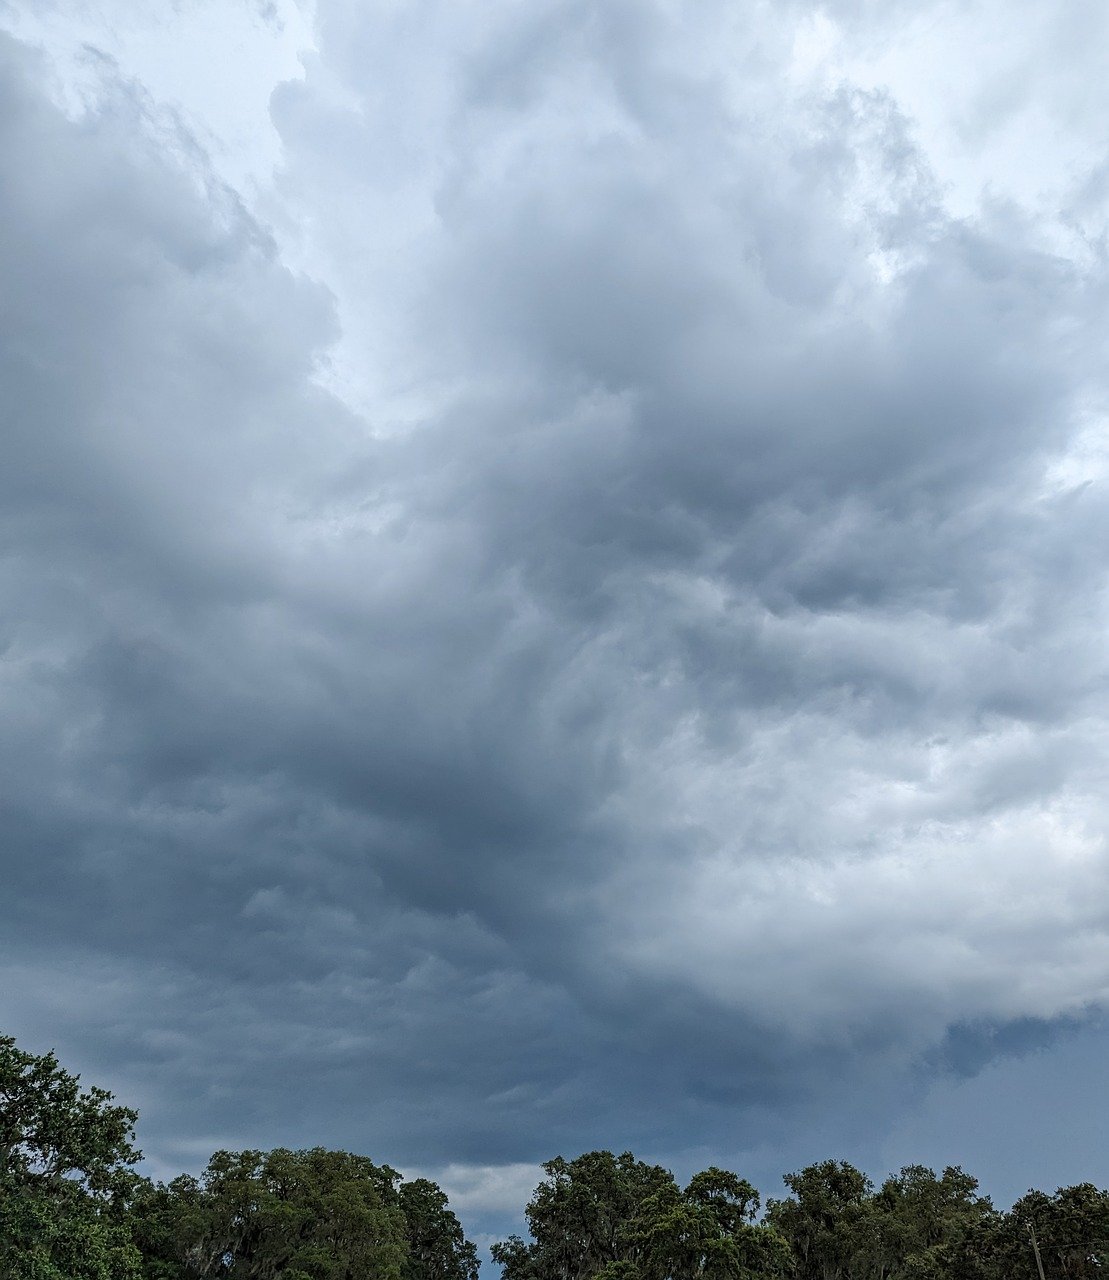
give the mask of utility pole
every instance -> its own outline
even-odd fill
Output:
[[[1029,1231],[1037,1268],[1039,1276],[1039,1280],[1046,1280],[1043,1266],[1034,1228],[1033,1224],[1029,1224]]]

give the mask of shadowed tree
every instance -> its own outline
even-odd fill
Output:
[[[758,1276],[768,1280],[788,1274],[791,1260],[788,1245],[776,1230],[752,1222],[759,1207],[759,1195],[750,1184],[733,1173],[713,1167],[695,1175],[683,1193],[658,1193],[646,1202],[637,1220],[636,1240],[639,1245],[639,1271],[644,1280],[753,1280]]]
[[[570,1163],[560,1158],[545,1165],[549,1178],[538,1187],[526,1211],[533,1242],[527,1243],[516,1237],[493,1247],[493,1258],[502,1265],[504,1280],[749,1280],[785,1276],[789,1265],[788,1245],[776,1231],[752,1222],[760,1203],[754,1187],[730,1172],[713,1168],[697,1174],[683,1192],[666,1169],[637,1162],[630,1153],[592,1152]]]
[[[872,1184],[864,1174],[846,1162],[828,1160],[783,1177],[793,1195],[785,1200],[768,1200],[767,1219],[788,1242],[793,1254],[795,1273],[799,1280],[842,1280],[864,1274],[864,1257],[876,1251],[874,1209],[871,1199]]]
[[[148,1213],[139,1234],[148,1249],[147,1276],[153,1280],[214,1280],[218,1277],[248,1277],[252,1280],[354,1280],[371,1275],[377,1280],[403,1280],[408,1254],[405,1219],[394,1187],[399,1175],[360,1156],[321,1149],[294,1151],[279,1148],[272,1151],[215,1152],[200,1180],[180,1177],[167,1187],[153,1189],[143,1206]]]
[[[475,1246],[465,1238],[461,1225],[449,1206],[448,1199],[439,1186],[425,1178],[400,1184],[398,1194],[399,1204],[405,1219],[408,1253],[404,1268],[404,1280],[476,1280],[479,1265]]]
[[[957,1167],[947,1167],[938,1178],[932,1169],[914,1164],[887,1178],[873,1198],[874,1214],[868,1249],[864,1256],[865,1273],[878,1279],[921,1280],[950,1275],[956,1253],[965,1252],[969,1241],[980,1226],[992,1224],[997,1216],[988,1198],[977,1195],[978,1181]]]
[[[590,1280],[608,1264],[636,1262],[635,1221],[648,1198],[678,1192],[672,1176],[666,1169],[638,1161],[629,1151],[618,1156],[606,1151],[594,1151],[569,1161],[560,1156],[542,1165],[547,1177],[536,1189],[525,1211],[532,1242],[526,1245],[518,1236],[492,1246],[492,1257],[502,1265],[504,1280]],[[632,1274],[625,1269],[611,1274]]]
[[[995,1245],[997,1274],[1015,1280],[1038,1280],[1030,1232],[1035,1232],[1047,1280],[1102,1280],[1109,1275],[1109,1192],[1087,1183],[1057,1189],[1052,1197],[1041,1191],[1032,1190],[1015,1203],[998,1227]]]
[[[166,1186],[148,1186],[136,1201],[136,1237],[144,1251],[146,1280],[213,1280],[219,1276],[261,1280],[476,1280],[477,1255],[439,1187],[423,1178],[404,1185],[396,1171],[354,1154],[318,1149],[216,1152],[200,1180],[182,1176]]]

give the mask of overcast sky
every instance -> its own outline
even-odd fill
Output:
[[[1100,0],[776,0],[320,0],[315,10],[260,0],[0,0],[0,743],[2,1024],[142,1109],[140,1139],[155,1173],[198,1168],[215,1146],[338,1145],[444,1181],[474,1233],[504,1231],[551,1155],[625,1147],[677,1169],[727,1164],[776,1195],[781,1172],[833,1155],[878,1174],[912,1161],[964,1164],[1004,1204],[1031,1186],[1109,1179],[1104,1076],[1109,988],[1107,249],[1109,8]]]

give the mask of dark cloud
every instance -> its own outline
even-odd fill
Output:
[[[5,463],[0,479],[5,957],[14,1028],[139,1100],[148,1148],[163,1167],[196,1163],[216,1143],[334,1142],[480,1186],[515,1187],[528,1161],[601,1143],[680,1161],[710,1149],[772,1167],[814,1131],[853,1154],[941,1076],[1038,1049],[1098,1007],[1107,993],[1103,774],[1105,707],[1100,257],[1050,250],[1035,217],[999,199],[959,219],[891,92],[840,85],[819,92],[790,80],[791,17],[722,22],[719,42],[664,7],[578,4],[368,13],[321,3],[319,51],[305,79],[274,96],[287,156],[271,232],[221,183],[182,127],[114,72],[99,106],[69,118],[46,97],[44,60],[5,38],[0,112]],[[289,268],[288,226],[334,294]]]

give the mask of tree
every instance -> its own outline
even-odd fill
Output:
[[[752,1222],[759,1208],[759,1196],[750,1183],[727,1171],[714,1167],[695,1175],[684,1191],[658,1194],[649,1198],[638,1215],[635,1237],[641,1245],[639,1268],[643,1280],[754,1280],[754,1276],[768,1280],[786,1275],[791,1261],[787,1242],[773,1229]]]
[[[504,1280],[591,1280],[608,1264],[637,1262],[633,1223],[649,1196],[677,1189],[671,1174],[665,1169],[640,1162],[628,1151],[618,1157],[607,1151],[593,1151],[569,1162],[560,1156],[542,1165],[548,1177],[536,1188],[525,1212],[533,1242],[525,1243],[518,1236],[492,1246],[492,1256],[502,1267]],[[631,1274],[610,1269],[605,1275]]]
[[[493,1246],[492,1255],[502,1266],[504,1280],[754,1280],[754,1276],[772,1280],[786,1275],[790,1261],[787,1243],[777,1232],[753,1222],[759,1206],[759,1195],[747,1181],[716,1167],[695,1175],[683,1192],[667,1170],[639,1162],[629,1153],[591,1152],[571,1162],[558,1158],[543,1166],[549,1176],[535,1191],[526,1213],[532,1238],[529,1244],[517,1237]]]
[[[1058,1189],[1053,1196],[1033,1189],[1016,1202],[997,1227],[994,1240],[997,1273],[1018,1280],[1038,1280],[1030,1232],[1035,1231],[1047,1280],[1092,1280],[1109,1275],[1109,1192],[1087,1183]]]
[[[397,1171],[358,1155],[318,1148],[298,1152],[280,1148],[272,1151],[215,1152],[200,1180],[182,1176],[166,1186],[147,1185],[135,1199],[136,1237],[144,1255],[144,1280],[216,1280],[220,1277],[249,1277],[253,1280],[466,1280],[476,1280],[478,1259],[440,1188],[424,1178],[403,1184]]]
[[[0,1275],[29,1280],[138,1280],[140,1259],[131,1239],[127,1204],[137,1181],[130,1168],[141,1158],[133,1146],[135,1111],[112,1104],[112,1095],[101,1088],[81,1089],[78,1077],[63,1070],[53,1052],[38,1056],[19,1050],[13,1038],[2,1035],[0,1039]]]
[[[477,1280],[479,1264],[475,1246],[465,1238],[461,1225],[449,1206],[447,1197],[435,1183],[424,1178],[400,1184],[398,1195],[400,1208],[405,1218],[408,1254],[404,1270],[405,1280]]]
[[[149,1280],[210,1280],[230,1276],[264,1280],[351,1280],[372,1275],[377,1280],[404,1280],[408,1252],[405,1217],[399,1205],[395,1185],[400,1175],[361,1156],[319,1148],[299,1152],[280,1148],[272,1151],[215,1152],[200,1180],[180,1177],[167,1187],[153,1188],[141,1203],[143,1223],[137,1234],[145,1247]]]
[[[930,1280],[950,1274],[957,1253],[964,1252],[971,1234],[981,1225],[991,1223],[996,1216],[988,1198],[977,1196],[978,1181],[957,1167],[947,1167],[939,1178],[929,1167],[912,1165],[887,1178],[873,1198],[874,1217],[871,1250],[867,1257],[874,1280],[898,1277],[908,1280]]]
[[[133,1237],[143,1259],[143,1280],[185,1280],[190,1274],[186,1261],[192,1244],[206,1235],[208,1214],[199,1182],[191,1176],[182,1175],[166,1185],[143,1180],[137,1187],[132,1203],[132,1223]]]
[[[848,1163],[828,1160],[784,1176],[783,1180],[794,1194],[785,1200],[768,1202],[768,1220],[790,1244],[799,1280],[840,1280],[862,1274],[862,1257],[876,1251],[874,1211],[871,1199],[872,1185],[867,1177]]]

